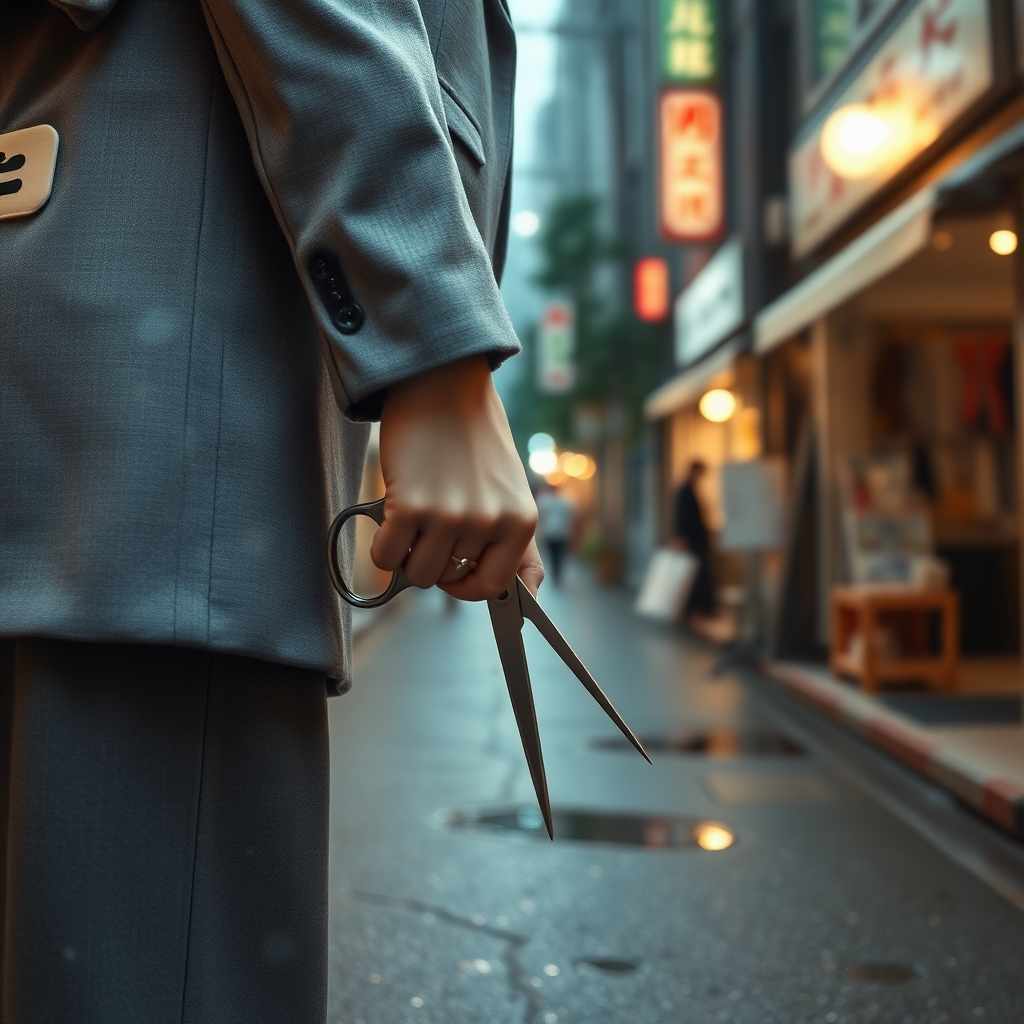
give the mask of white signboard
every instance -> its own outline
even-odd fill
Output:
[[[677,299],[675,309],[675,352],[677,364],[683,367],[693,363],[718,343],[736,332],[745,321],[743,254],[742,243],[737,237],[723,244],[712,258]]]
[[[715,93],[699,89],[671,89],[662,94],[660,101],[660,219],[663,236],[676,241],[702,241],[717,237],[722,228],[724,212],[724,179],[722,153],[722,118],[721,101]]]
[[[794,257],[806,255],[854,213],[900,169],[929,145],[993,85],[989,4],[983,0],[919,0],[811,131],[789,153],[789,190]],[[909,127],[902,132],[898,158],[866,178],[842,178],[825,164],[821,151],[821,132],[828,115],[841,107],[851,104],[886,104],[899,111]]]
[[[572,304],[562,300],[554,300],[545,305],[538,334],[537,383],[540,392],[550,394],[563,393],[572,389],[575,382],[575,376],[573,358],[575,338],[575,318]]]
[[[782,459],[768,458],[727,464],[722,467],[722,495],[725,522],[719,540],[721,549],[750,551],[776,549],[783,545],[785,482],[785,465]]]

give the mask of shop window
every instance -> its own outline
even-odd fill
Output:
[[[950,586],[960,594],[963,653],[971,655],[1013,654],[1020,649],[1018,564],[1019,536],[1018,456],[1015,425],[1014,362],[1009,325],[990,324],[974,327],[901,327],[881,331],[873,348],[870,377],[869,437],[866,453],[846,460],[841,491],[849,577],[856,583],[892,582]]]

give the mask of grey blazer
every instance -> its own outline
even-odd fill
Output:
[[[495,365],[519,348],[496,287],[507,227],[515,41],[504,0],[63,0],[0,0],[0,134],[39,124],[54,125],[61,138],[52,196],[39,214],[0,221],[0,636],[41,635],[90,640],[168,643],[208,647],[322,670],[345,686],[348,678],[347,615],[332,590],[325,562],[325,535],[334,513],[358,494],[368,426],[391,383],[468,354],[486,353]]]

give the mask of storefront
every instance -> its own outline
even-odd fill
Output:
[[[725,241],[676,301],[674,332],[677,364],[682,371],[650,395],[645,404],[645,417],[654,424],[659,443],[659,459],[655,500],[655,535],[660,545],[672,541],[674,498],[695,459],[704,463],[708,470],[699,490],[705,518],[713,538],[721,531],[724,521],[721,469],[726,464],[755,458],[761,451],[757,360],[751,355],[744,289],[744,252],[738,239]],[[736,607],[741,603],[746,571],[744,560],[713,545],[714,572],[723,619],[718,630],[711,628],[716,639],[732,639]]]
[[[781,568],[771,641],[776,655],[798,658],[832,649],[833,664],[871,644],[894,663],[915,657],[922,667],[946,626],[933,620],[915,639],[881,619],[867,638],[845,630],[851,651],[835,651],[843,614],[836,611],[838,588],[900,586],[932,591],[948,585],[959,604],[959,658],[947,684],[958,692],[1021,693],[1021,417],[1018,413],[1022,294],[1017,236],[1024,185],[1024,104],[1011,50],[1010,5],[972,0],[921,0],[902,7],[866,50],[846,85],[804,124],[790,152],[791,247],[793,259],[816,267],[754,319],[753,340],[764,378],[764,442],[767,452],[786,456],[791,467],[791,525]]]

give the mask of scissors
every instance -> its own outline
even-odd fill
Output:
[[[533,784],[549,837],[554,838],[551,810],[534,701],[522,637],[524,619],[528,618],[638,752],[650,763],[650,759],[642,745],[616,710],[609,699],[517,575],[512,585],[498,597],[487,602],[498,651]],[[350,589],[341,570],[338,547],[340,532],[347,521],[356,516],[365,516],[382,526],[384,521],[384,498],[372,502],[352,505],[337,515],[330,529],[328,539],[328,562],[334,587],[345,601],[358,608],[373,608],[382,606],[413,585],[407,580],[401,567],[394,572],[388,586],[380,595],[362,598]]]

